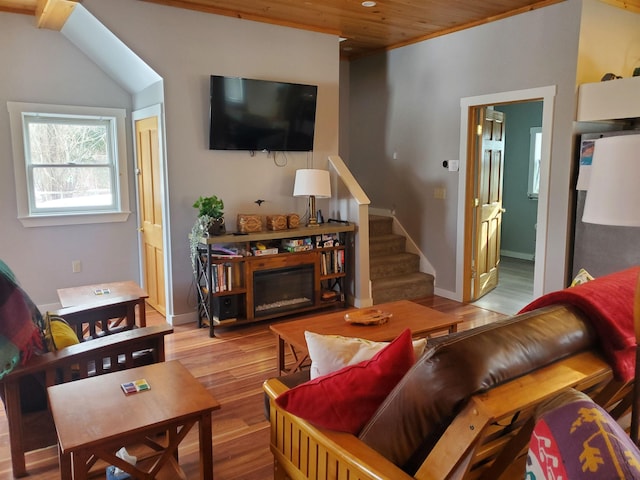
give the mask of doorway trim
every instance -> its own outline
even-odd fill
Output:
[[[544,293],[544,282],[546,267],[546,244],[548,224],[549,184],[554,105],[557,87],[553,85],[543,87],[506,92],[502,92],[472,97],[465,97],[461,99],[460,125],[460,148],[459,153],[460,163],[458,189],[458,210],[456,260],[456,286],[455,299],[459,301],[463,299],[464,284],[465,234],[467,221],[473,220],[466,218],[466,206],[471,199],[467,199],[467,189],[466,189],[469,149],[468,141],[469,137],[470,111],[472,107],[489,106],[508,103],[516,103],[530,101],[543,101],[542,124],[542,151],[540,175],[540,184],[538,200],[533,294],[535,299]]]
[[[172,281],[173,277],[171,269],[170,253],[171,251],[171,238],[169,232],[169,213],[168,208],[169,202],[167,184],[167,163],[165,153],[166,153],[163,104],[157,104],[131,112],[132,113],[132,132],[135,132],[135,121],[154,116],[158,118],[159,146],[159,156],[161,176],[160,180],[161,190],[162,213],[163,229],[163,244],[164,254],[163,258],[165,275],[165,302],[166,318],[167,322],[172,324],[173,308],[173,297],[169,294],[172,290]],[[140,192],[138,191],[137,170],[138,153],[136,149],[136,142],[133,140],[134,158],[134,171],[136,198],[136,206],[140,205],[139,200]],[[144,277],[143,253],[142,250],[143,247],[140,235],[138,235],[138,241],[139,275],[142,280]],[[140,223],[140,215],[139,208],[136,207],[137,224],[139,229]]]

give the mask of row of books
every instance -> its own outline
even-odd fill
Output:
[[[227,263],[225,264],[215,264],[211,265],[211,269],[212,273],[211,277],[211,292],[217,293],[227,291],[231,291],[233,287],[233,281],[234,265]]]
[[[322,253],[321,258],[321,275],[327,275],[336,274],[345,272],[345,268],[344,264],[345,258],[345,251],[342,249],[338,250],[334,250]]]

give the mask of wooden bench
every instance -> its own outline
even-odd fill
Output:
[[[0,391],[4,396],[5,409],[7,414],[11,450],[13,474],[17,477],[26,475],[25,452],[57,444],[57,440],[52,418],[46,404],[46,387],[79,379],[134,367],[143,364],[162,362],[165,358],[164,337],[174,331],[170,324],[133,329],[107,335],[67,347],[61,350],[32,357],[26,365],[18,366],[0,380]],[[25,411],[26,396],[24,391],[35,388],[44,393],[45,408],[31,411]]]

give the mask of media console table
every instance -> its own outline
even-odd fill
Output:
[[[231,234],[201,238],[196,259],[196,278],[198,301],[199,327],[209,325],[209,335],[213,338],[215,325],[231,326],[250,323],[333,306],[346,306],[350,253],[352,249],[354,225],[330,222],[316,227],[305,227],[240,235]],[[221,251],[220,246],[236,253],[232,254]]]

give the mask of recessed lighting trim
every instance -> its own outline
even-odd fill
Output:
[[[366,0],[361,3],[361,4],[363,7],[370,8],[376,6],[376,1]]]

